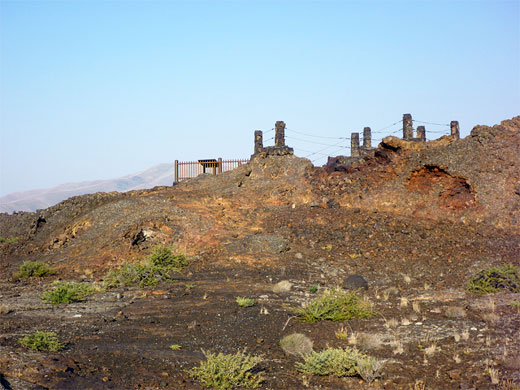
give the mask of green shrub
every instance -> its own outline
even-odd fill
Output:
[[[104,282],[105,287],[112,288],[122,286],[131,286],[138,285],[142,288],[149,286],[153,286],[163,280],[172,280],[171,274],[178,272],[188,265],[186,258],[183,254],[173,254],[171,248],[159,246],[153,249],[152,253],[146,258],[144,263],[123,263],[118,270],[111,270],[105,275]]]
[[[91,285],[86,283],[58,281],[52,284],[53,288],[54,289],[45,291],[42,295],[43,300],[48,303],[55,304],[70,303],[82,301],[88,296],[95,292],[95,288]]]
[[[318,285],[314,284],[315,285],[310,286],[309,291],[314,294],[315,293],[318,291]]]
[[[244,307],[251,307],[255,305],[255,300],[246,297],[242,297],[238,296],[240,297],[236,297],[236,301],[239,306]]]
[[[59,340],[57,336],[54,332],[37,331],[31,335],[27,335],[19,339],[18,343],[28,349],[36,351],[58,351],[64,348],[64,346]]]
[[[508,263],[502,265],[482,270],[473,278],[469,282],[467,288],[469,292],[480,294],[493,293],[503,290],[509,291],[517,293],[520,292],[520,270],[518,266]]]
[[[168,247],[158,246],[153,249],[151,254],[147,258],[148,261],[156,267],[165,267],[169,269],[174,269],[181,270],[188,265],[185,255],[181,254],[173,254],[172,248]]]
[[[520,301],[512,301],[514,302],[510,302],[512,303],[510,304],[512,308],[517,310],[519,314],[520,312]]]
[[[0,244],[12,244],[17,242],[19,238],[17,237],[0,237]]]
[[[366,359],[368,356],[359,351],[355,348],[346,347],[345,349],[339,348],[332,348],[331,347],[319,352],[312,352],[304,356],[304,363],[296,363],[297,370],[306,374],[323,376],[328,375],[333,375],[339,377],[350,376],[354,376],[358,374],[357,365],[361,359]]]
[[[313,343],[311,339],[304,335],[300,333],[293,333],[282,338],[280,342],[281,347],[287,354],[298,355],[306,355],[312,352],[313,348]]]
[[[246,353],[246,350],[240,351],[234,354],[225,354],[221,353],[217,354],[210,353],[203,350],[206,360],[200,363],[200,365],[188,371],[189,375],[201,382],[204,387],[218,389],[231,389],[236,387],[251,388],[259,388],[264,379],[260,374],[252,372],[252,369],[264,359],[260,356],[253,356]]]
[[[309,301],[304,307],[292,308],[292,311],[299,316],[301,321],[306,322],[315,322],[320,320],[343,321],[355,318],[364,318],[372,316],[374,314],[370,306],[359,297],[355,291],[347,292],[338,287],[329,290],[325,290],[323,294]]]
[[[20,267],[18,272],[14,276],[19,278],[42,277],[47,276],[55,274],[55,270],[51,268],[45,263],[41,261],[25,261]]]

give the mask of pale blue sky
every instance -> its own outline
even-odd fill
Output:
[[[459,119],[463,136],[476,124],[493,124],[520,114],[520,64],[519,1],[164,1],[0,1],[0,108],[1,154],[0,195],[73,181],[111,178],[142,170],[158,163],[207,158],[244,158],[252,154],[254,129],[269,130],[278,119],[287,122],[287,142],[302,157],[341,140],[310,138],[290,130],[332,137],[348,137],[351,131],[361,131],[365,125],[377,130],[399,120],[408,111],[417,120],[444,123]],[[310,157],[320,165],[326,157],[316,154]],[[336,146],[322,151],[341,153]],[[427,125],[427,131],[445,128]]]

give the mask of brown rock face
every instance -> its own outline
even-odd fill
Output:
[[[471,207],[476,204],[476,199],[471,187],[464,178],[452,176],[443,169],[435,166],[425,166],[413,172],[407,184],[407,189],[429,197],[438,198],[439,207],[444,207],[455,210],[459,210]]]
[[[328,196],[334,195],[341,206],[385,211],[434,219],[447,219],[455,221],[485,221],[501,227],[511,227],[520,224],[520,147],[520,116],[493,127],[478,126],[473,129],[470,136],[460,140],[452,136],[444,136],[437,140],[426,142],[407,141],[393,137],[386,137],[378,147],[373,158],[365,158],[363,163],[344,173],[336,172],[330,175],[318,173],[315,177],[323,186]]]

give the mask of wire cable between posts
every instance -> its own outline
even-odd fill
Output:
[[[429,122],[416,120],[412,120],[412,122],[415,122],[420,123],[433,125],[442,126],[450,127],[450,125],[448,124],[444,124]]]
[[[341,140],[341,141],[334,145],[326,146],[328,147],[319,150],[304,157],[306,158],[310,157],[326,150],[332,147],[339,146],[342,142],[343,144],[343,140]],[[345,148],[347,147],[343,147],[341,148]]]
[[[335,137],[323,136],[313,135],[298,131],[291,129],[286,128],[285,130],[288,131],[296,133],[302,135],[310,137],[328,139],[345,139],[347,138],[341,137]]]
[[[330,146],[332,147],[337,145],[332,145],[324,143],[317,142],[315,141],[302,139],[291,136],[286,136],[286,138],[287,138],[303,142],[326,146]],[[341,138],[341,140],[339,143],[343,142],[345,140],[351,139],[349,138]]]

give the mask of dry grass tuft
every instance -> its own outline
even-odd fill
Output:
[[[293,355],[307,355],[313,351],[313,343],[311,339],[304,335],[299,333],[293,333],[281,339],[280,344],[281,348],[288,354]]]
[[[449,318],[462,318],[466,317],[466,311],[463,307],[457,306],[450,306],[445,309],[445,316]]]
[[[399,321],[395,318],[392,318],[388,320],[385,320],[385,327],[388,329],[395,328],[399,325]]]
[[[380,334],[374,333],[352,332],[348,339],[349,344],[358,346],[365,349],[380,349],[383,343],[383,338]]]

